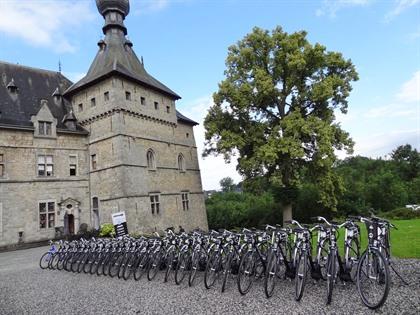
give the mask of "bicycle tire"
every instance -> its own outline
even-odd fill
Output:
[[[379,309],[385,302],[389,293],[390,283],[390,277],[388,263],[380,252],[374,248],[370,248],[364,252],[359,262],[357,270],[357,283],[358,291],[363,303],[370,309]],[[376,287],[375,289],[369,288],[365,291],[364,281],[362,280],[365,278],[371,280],[375,279],[383,290],[381,293]],[[378,299],[371,301],[368,294],[379,293]],[[367,271],[365,267],[368,267]]]
[[[328,256],[327,265],[327,300],[326,304],[328,305],[331,303],[335,277],[336,269],[337,258],[336,253],[333,249]]]
[[[264,291],[267,298],[268,298],[272,297],[276,283],[277,273],[277,266],[278,260],[277,255],[273,251],[269,256],[268,262],[267,265],[266,275],[264,281]]]
[[[227,280],[231,270],[231,265],[233,253],[230,252],[228,255],[224,264],[222,264],[223,275],[221,291],[222,293],[225,291],[226,287]]]
[[[295,283],[295,299],[296,301],[300,301],[302,299],[306,282],[307,278],[307,253],[305,252],[300,252],[298,255],[296,268]]]
[[[189,278],[188,285],[191,287],[194,283],[197,271],[199,267],[200,254],[198,251],[194,251],[192,255],[191,262],[191,268],[189,274]]]
[[[47,269],[49,266],[51,258],[51,253],[49,252],[45,252],[41,257],[39,263],[40,268],[43,269]]]
[[[204,277],[204,282],[206,289],[210,289],[214,284],[218,276],[220,260],[220,255],[218,251],[214,251],[210,256],[209,260],[207,262]]]
[[[190,255],[189,252],[185,251],[179,255],[179,257],[175,273],[175,283],[178,285],[180,285],[184,279],[185,278],[188,267]]]
[[[256,262],[255,259],[256,259],[253,251],[249,251],[243,256],[242,256],[239,267],[238,275],[237,280],[237,285],[238,289],[241,294],[242,295],[246,295],[248,293],[252,286],[254,278]],[[242,282],[245,278],[247,281],[245,285]]]
[[[173,267],[175,255],[174,250],[171,250],[167,255],[166,260],[167,266],[166,264],[166,269],[164,279],[165,284],[170,278],[171,271],[173,270]]]

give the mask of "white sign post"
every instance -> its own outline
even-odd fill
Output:
[[[116,233],[116,235],[117,237],[126,235],[128,234],[128,230],[126,221],[126,217],[125,212],[120,212],[112,214],[112,220]]]

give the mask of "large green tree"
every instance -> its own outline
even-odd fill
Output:
[[[271,31],[256,28],[235,45],[229,47],[225,73],[226,78],[219,84],[219,90],[213,95],[214,104],[210,109],[204,123],[206,130],[206,146],[203,154],[222,154],[227,161],[237,156],[238,160],[238,170],[247,180],[264,175],[283,192],[283,220],[291,218],[293,204],[297,198],[296,189],[301,184],[301,168],[307,168],[316,181],[320,196],[320,202],[327,207],[334,208],[337,203],[337,194],[341,188],[339,178],[330,170],[336,160],[334,149],[352,151],[353,142],[348,135],[335,120],[334,110],[338,109],[345,114],[347,110],[347,99],[351,90],[351,82],[359,79],[354,65],[337,52],[329,52],[323,45],[309,43],[304,31],[288,34],[279,27]]]

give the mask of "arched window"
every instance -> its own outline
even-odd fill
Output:
[[[185,164],[185,159],[183,155],[181,154],[179,154],[178,157],[178,170],[184,172],[185,172],[186,169]]]
[[[152,149],[149,149],[147,152],[147,167],[150,169],[156,169],[155,153],[154,152]]]

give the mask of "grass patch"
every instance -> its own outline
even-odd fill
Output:
[[[391,254],[393,257],[404,258],[416,258],[420,259],[420,219],[413,219],[409,220],[390,220],[398,229],[391,229],[391,234],[390,238],[391,244]],[[361,228],[361,254],[367,248],[367,233],[365,224],[360,224]],[[340,231],[338,240],[340,255],[343,255],[344,229],[341,229]],[[316,234],[314,234],[312,241],[313,248],[315,249],[316,245]]]

